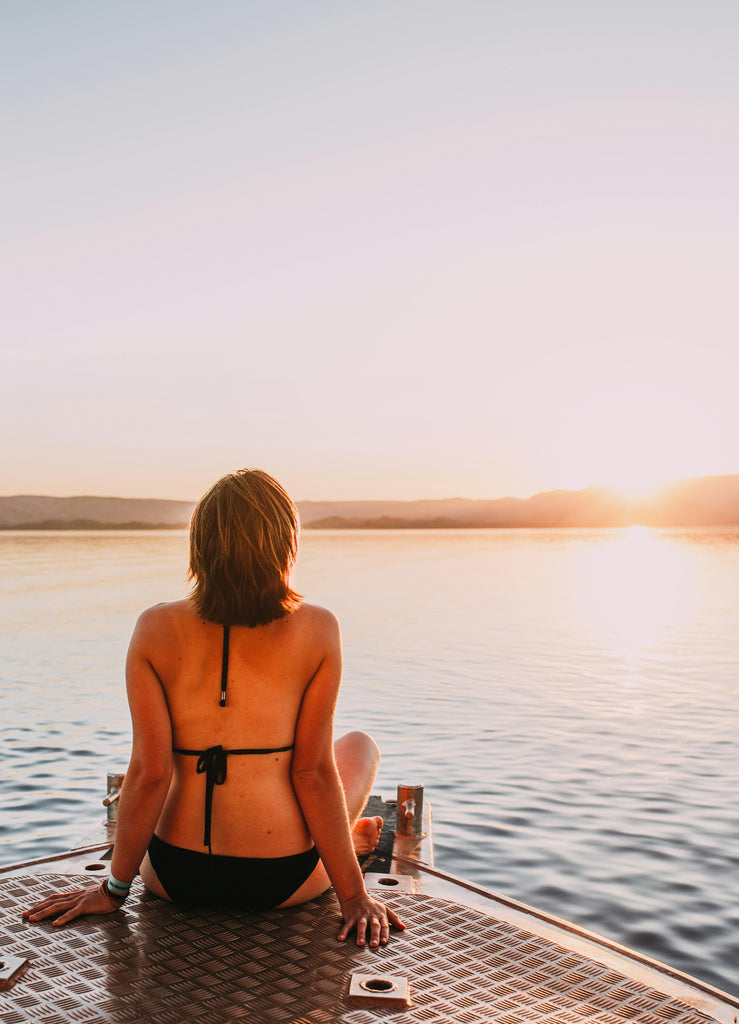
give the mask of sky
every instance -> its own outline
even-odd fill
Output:
[[[0,5],[1,131],[0,494],[94,494],[195,500],[220,474],[249,465],[275,474],[296,500],[489,498],[605,483],[637,492],[678,477],[739,472],[739,302],[739,5],[713,0],[561,0],[374,0],[370,3],[194,0],[9,0]]]

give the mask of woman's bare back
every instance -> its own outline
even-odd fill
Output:
[[[165,692],[172,722],[172,747],[200,752],[218,745],[227,750],[290,747],[294,741],[297,721],[305,689],[325,656],[326,619],[334,619],[325,610],[308,604],[269,625],[252,628],[236,626],[230,629],[226,707],[220,707],[223,627],[200,619],[187,600],[158,606],[149,611],[153,649],[147,654]],[[309,848],[312,842],[291,782],[292,750],[260,754],[227,756],[227,782],[213,788],[211,840],[212,852],[231,856],[262,857],[286,856]],[[196,756],[174,753],[172,781],[156,830],[160,838],[179,847],[204,851],[206,773],[196,773]]]

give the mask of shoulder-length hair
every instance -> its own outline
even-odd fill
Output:
[[[223,477],[214,484],[197,505],[191,519],[189,577],[195,581],[190,597],[195,609],[204,619],[226,625],[246,625],[252,627],[269,623],[295,610],[300,606],[301,596],[290,588],[290,575],[296,559],[299,522],[297,509],[281,485],[263,470],[244,469]]]

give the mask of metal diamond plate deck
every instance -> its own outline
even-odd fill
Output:
[[[389,946],[375,951],[337,942],[338,905],[332,894],[298,908],[247,915],[180,910],[146,893],[138,882],[125,909],[109,916],[81,919],[57,930],[49,923],[22,921],[20,911],[50,891],[79,884],[67,875],[9,877],[0,883],[0,954],[29,956],[31,965],[11,990],[0,991],[0,1024],[181,1024],[186,1021],[213,1024],[247,1021],[268,1024],[371,1024],[379,1020],[405,1024],[580,1024],[704,1024],[712,1018],[549,941],[477,911],[428,896],[395,893],[389,901],[408,924],[405,934],[394,933]],[[406,1009],[356,1007],[346,1001],[351,972],[402,974],[410,980],[413,1003]]]

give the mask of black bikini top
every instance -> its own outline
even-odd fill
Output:
[[[191,756],[197,756],[196,773],[206,775],[204,844],[211,854],[211,829],[214,786],[225,784],[227,773],[227,755],[255,755],[285,752],[294,749],[294,743],[290,745],[276,748],[250,748],[226,750],[220,745],[201,750],[192,750],[173,747],[173,752]],[[221,682],[220,707],[226,707],[226,693],[228,677],[229,645],[230,626],[224,624]]]

